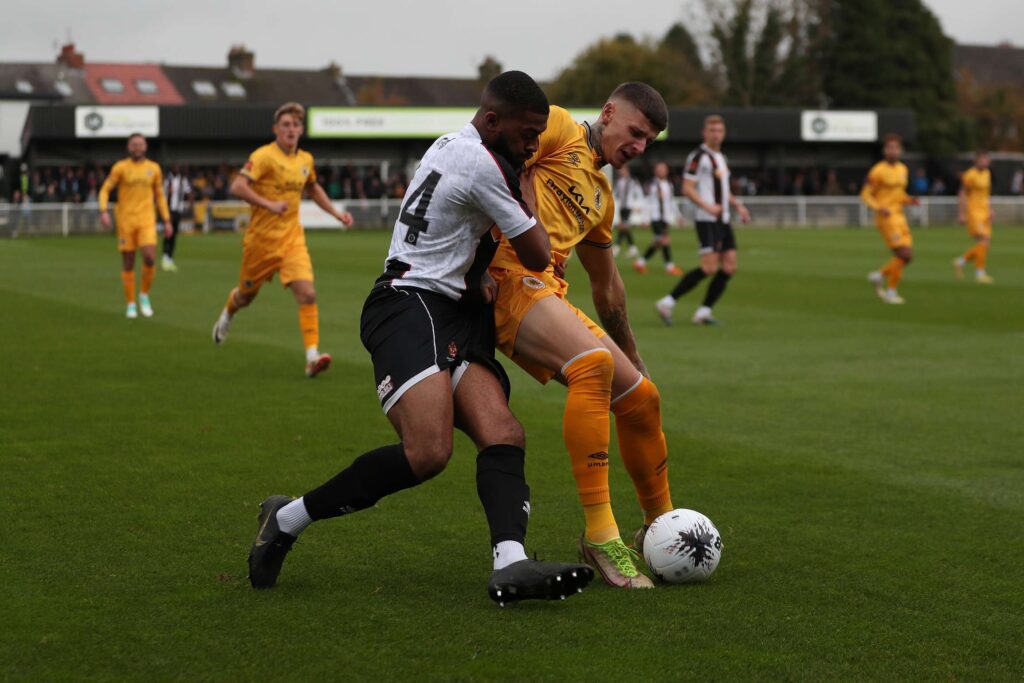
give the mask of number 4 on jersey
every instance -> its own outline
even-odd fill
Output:
[[[436,171],[432,171],[423,182],[409,196],[400,213],[399,222],[407,226],[408,230],[405,238],[406,242],[413,245],[417,244],[419,233],[427,231],[428,223],[425,216],[434,191],[442,175]],[[410,208],[415,204],[415,210],[410,214]]]

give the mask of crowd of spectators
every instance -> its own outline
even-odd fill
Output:
[[[52,203],[81,203],[97,201],[99,191],[109,169],[93,163],[79,165],[50,166],[30,170],[23,166],[10,198],[12,203],[19,204],[27,200],[33,204]],[[407,181],[404,172],[394,172],[383,179],[380,166],[348,164],[317,166],[317,180],[324,188],[330,198],[341,200],[380,199],[385,197],[400,198],[404,195]],[[193,201],[211,200],[216,201],[230,199],[229,187],[239,169],[226,163],[215,165],[164,165],[165,175],[171,170],[181,171],[189,178],[194,193]]]

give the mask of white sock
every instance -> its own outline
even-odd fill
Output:
[[[646,262],[644,258],[640,257],[638,257],[634,263],[638,266],[642,266],[646,265]]]
[[[710,307],[702,305],[697,310],[694,317],[701,318],[711,317],[712,310]]]
[[[894,296],[898,296],[898,291],[894,288],[888,288],[886,294],[887,292],[887,296],[893,297]]]
[[[668,271],[672,270],[675,266],[676,265],[672,262],[667,262],[665,266],[666,270]]]
[[[962,266],[966,264],[966,260],[961,256],[956,258],[956,261],[957,265]]]
[[[277,513],[277,521],[281,531],[292,536],[296,536],[314,521],[309,515],[304,504],[303,499],[300,497],[279,509]]]
[[[320,355],[316,346],[306,348],[306,357],[307,363],[316,361]]]
[[[976,276],[982,276],[986,275],[986,270],[984,269],[976,269]]]
[[[657,303],[660,305],[665,306],[672,308],[676,303],[675,299],[673,299],[671,295],[666,295],[660,299]]]
[[[523,560],[528,559],[523,545],[516,541],[501,541],[493,549],[493,569],[497,571],[516,562]]]

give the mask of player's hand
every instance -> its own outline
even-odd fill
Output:
[[[347,211],[341,213],[336,216],[341,223],[347,228],[352,226],[354,223],[354,219],[351,213]]]
[[[106,228],[111,228],[112,223],[109,211],[104,211],[100,213],[100,221],[102,225]]]
[[[524,201],[535,216],[537,213],[537,199],[534,184],[535,167],[529,170],[525,170],[520,173],[519,177],[521,193]]]
[[[488,305],[495,302],[497,294],[497,287],[496,283],[490,275],[485,272],[481,278],[480,287],[480,292],[483,303]]]
[[[265,206],[266,209],[272,213],[279,216],[284,214],[288,208],[288,203],[285,201],[268,201]]]
[[[877,212],[881,217],[886,218],[890,217],[891,213],[890,209],[884,208],[880,208],[876,210],[878,211]]]
[[[750,213],[746,206],[742,204],[738,204],[736,208],[738,212],[742,223],[749,223],[751,218]]]
[[[713,204],[705,209],[707,213],[718,219],[722,215],[723,209],[722,205],[718,204]]]
[[[163,222],[163,234],[165,238],[170,239],[173,234],[172,225],[168,222]]]

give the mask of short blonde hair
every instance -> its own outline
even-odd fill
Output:
[[[288,102],[278,107],[274,114],[274,123],[276,124],[283,115],[294,115],[299,121],[299,122],[304,124],[305,118],[305,108],[299,102]]]
[[[714,124],[722,124],[724,127],[725,123],[724,118],[720,115],[716,114],[712,114],[705,117],[703,124],[704,127]]]

